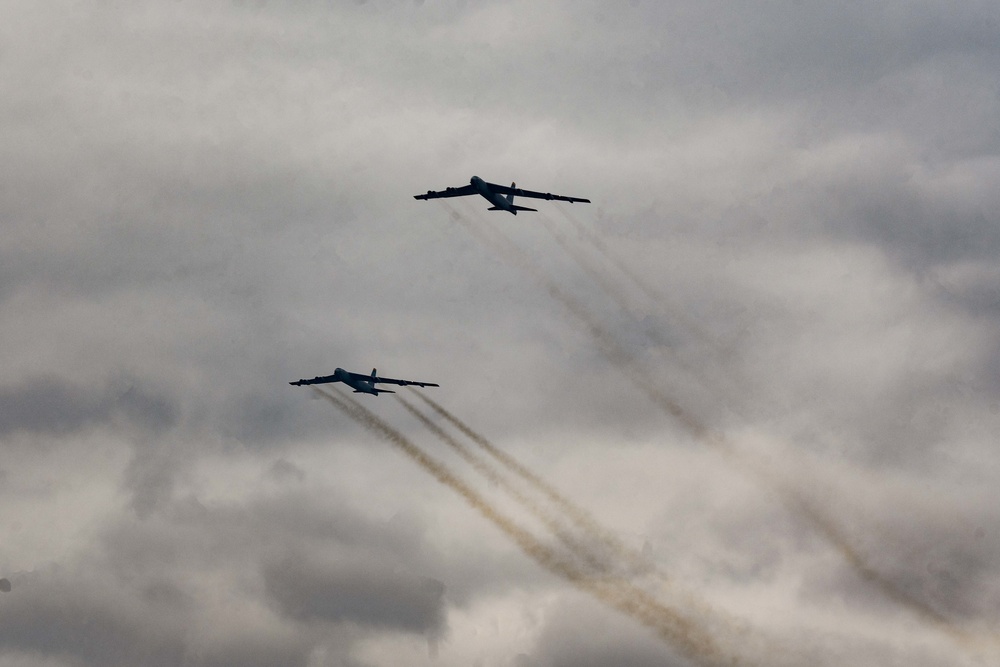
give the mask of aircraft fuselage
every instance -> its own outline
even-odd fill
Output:
[[[374,382],[362,380],[351,376],[351,374],[343,369],[338,367],[333,374],[334,381],[338,381],[344,383],[353,389],[355,393],[363,393],[377,395],[386,390],[380,390],[376,388]]]
[[[477,192],[494,206],[499,209],[508,211],[516,214],[511,208],[511,202],[504,196],[498,193],[494,192],[484,180],[477,176],[473,176],[469,183],[475,188]]]
[[[477,176],[473,176],[469,182],[478,193],[493,205],[490,210],[503,210],[517,216],[518,210],[535,210],[514,205],[513,200],[513,194],[506,196],[496,192],[491,188],[489,183]]]

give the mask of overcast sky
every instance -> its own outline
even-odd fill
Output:
[[[192,665],[568,667],[594,665],[995,665],[1000,658],[1000,262],[1000,7],[994,2],[555,2],[440,0],[5,1],[0,29],[0,571],[0,667]],[[340,368],[441,384],[423,392],[442,412],[404,388],[399,393],[437,432],[391,395],[356,397],[371,414],[287,382]],[[470,177],[591,199],[592,205],[536,201],[537,213],[488,212],[484,198],[415,202],[413,194],[465,184]],[[442,413],[488,441],[480,446]]]

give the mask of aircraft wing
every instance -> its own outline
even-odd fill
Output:
[[[352,379],[370,382],[388,384],[393,384],[403,386],[413,385],[423,387],[437,387],[441,385],[433,383],[404,380],[395,379],[355,373],[349,373]]]
[[[590,199],[572,197],[538,192],[496,184],[487,183],[491,190],[497,193],[505,195],[512,195],[523,197],[573,202],[590,203]]]
[[[425,200],[437,198],[445,198],[465,196],[478,194],[477,190],[470,184],[459,187],[450,187],[443,191],[429,191],[425,194],[415,195],[414,198],[418,200]]]
[[[338,382],[333,375],[327,376],[316,377],[312,379],[301,379],[288,384],[296,386],[320,384]]]

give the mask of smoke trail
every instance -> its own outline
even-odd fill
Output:
[[[597,323],[583,304],[562,289],[520,248],[506,237],[491,228],[473,224],[450,205],[443,201],[452,218],[480,240],[514,265],[521,269],[572,315],[583,324],[597,344],[599,352],[645,394],[647,398],[682,424],[699,438],[703,438],[709,433],[703,425],[657,387],[651,378],[641,371],[636,360],[612,335]]]
[[[547,497],[593,542],[598,544],[613,557],[625,563],[626,576],[654,574],[661,584],[670,587],[672,595],[682,599],[684,608],[696,611],[703,618],[713,617],[719,620],[723,619],[734,628],[738,623],[736,619],[710,607],[691,593],[676,590],[669,577],[658,570],[653,562],[619,540],[614,534],[599,523],[589,512],[566,497],[553,486],[509,454],[500,449],[441,405],[415,388],[409,388],[437,413],[492,456],[507,469],[516,474]],[[449,440],[455,441],[445,434]],[[440,431],[435,425],[434,430]]]
[[[848,562],[851,568],[860,578],[876,587],[882,595],[904,608],[908,609],[923,621],[939,630],[963,646],[970,644],[974,639],[972,634],[955,625],[952,621],[926,603],[918,599],[901,587],[886,578],[872,567],[835,524],[823,513],[799,494],[783,485],[778,485],[787,503],[794,506],[800,515],[807,517],[813,524],[819,526],[821,531],[834,545]]]
[[[618,557],[627,561],[629,570],[634,574],[647,573],[654,569],[654,565],[640,554],[623,543],[612,533],[599,524],[590,513],[567,498],[554,487],[509,454],[498,448],[482,435],[475,431],[449,411],[423,393],[411,387],[412,391],[438,414],[449,422],[506,468],[520,477],[547,497],[584,532],[592,539],[600,543]]]
[[[637,553],[630,549],[602,527],[590,514],[566,498],[553,487],[507,453],[498,448],[438,403],[418,390],[410,389],[439,414],[488,452],[504,465],[543,492],[571,517],[582,529],[595,538],[607,543],[620,555],[648,568],[653,566]],[[777,491],[786,505],[795,509],[796,513],[807,517],[837,548],[862,577],[875,585],[892,600],[915,611],[926,620],[946,628],[948,623],[946,618],[884,581],[873,568],[869,566],[838,529],[800,495],[764,470],[745,462],[748,467],[753,467],[757,476],[769,480],[769,486]]]
[[[576,245],[544,214],[539,214],[542,225],[560,246],[574,261],[581,270],[597,284],[621,308],[638,321],[643,317],[642,310],[618,284],[608,278],[607,273],[598,266]],[[707,367],[694,368],[675,352],[673,347],[667,344],[656,332],[646,331],[651,341],[656,344],[656,351],[669,357],[672,363],[716,396],[727,397],[735,393],[742,393],[729,377],[731,370],[721,378],[716,374],[710,378]],[[708,342],[719,352],[719,344],[693,322],[676,313],[677,308],[667,308],[664,314],[671,320],[679,320],[696,335],[696,339],[702,342]],[[650,296],[653,292],[646,293],[659,309],[664,309],[661,301]],[[727,399],[724,407],[739,415]],[[599,247],[604,249],[602,253],[607,257],[606,247],[602,243]],[[626,269],[625,274],[635,279],[635,275]],[[620,269],[625,263],[612,262]],[[569,215],[563,211],[563,215],[569,219]],[[576,222],[575,226],[582,227],[581,223]],[[591,233],[595,240],[600,240]]]
[[[489,464],[451,436],[410,403],[397,394],[394,396],[410,414],[416,418],[437,437],[455,451],[478,472],[494,484],[501,488],[516,501],[538,519],[567,547],[576,555],[580,556],[595,573],[602,574],[610,572],[612,564],[592,553],[591,549],[572,534],[554,517],[540,507]]]
[[[473,224],[452,207],[445,204],[452,218],[491,248],[526,273],[584,325],[595,341],[602,356],[627,377],[654,404],[685,427],[694,437],[724,456],[737,468],[754,476],[781,499],[787,508],[805,520],[841,554],[847,564],[863,579],[872,582],[892,600],[954,639],[965,642],[968,635],[927,604],[907,593],[899,586],[877,572],[835,526],[835,522],[806,500],[804,496],[738,451],[724,435],[711,429],[663,392],[647,374],[643,372],[632,355],[619,344],[615,338],[595,321],[583,304],[561,289],[523,250],[493,228]]]
[[[768,483],[794,512],[807,519],[840,553],[855,573],[863,580],[871,584],[888,599],[909,610],[922,620],[963,644],[973,639],[971,634],[958,627],[938,611],[879,573],[850,541],[839,526],[799,492],[744,456],[737,455],[734,448],[719,435],[714,433],[713,440],[727,449],[729,458],[738,458],[743,466],[753,470],[755,475]],[[601,238],[561,207],[557,207],[563,217],[571,223],[578,235],[636,285],[651,300],[665,306],[673,317],[680,317],[680,310],[668,301],[666,295],[656,290],[637,275],[628,264],[613,254]],[[598,278],[599,269],[588,263],[585,257],[549,222],[543,220],[544,226],[560,245],[577,263],[590,276],[603,287],[608,281],[602,277]],[[682,323],[720,352],[722,348],[719,342],[689,319]],[[615,299],[622,307],[628,309],[630,301]],[[745,387],[749,384],[744,378],[738,378]]]
[[[537,219],[563,250],[591,280],[595,282],[602,290],[624,310],[638,318],[641,309],[617,284],[608,279],[607,275],[598,267],[568,239],[544,213],[540,213]]]
[[[708,342],[719,352],[724,351],[724,347],[713,335],[687,316],[681,308],[644,280],[633,270],[628,263],[622,260],[609,249],[602,239],[589,228],[581,223],[560,205],[554,206],[565,219],[569,221],[579,237],[583,239],[603,257],[642,291],[651,301],[668,310],[671,317],[678,320],[701,339]]]
[[[701,624],[662,604],[647,593],[622,580],[592,579],[499,511],[442,463],[427,454],[377,416],[349,397],[335,390],[335,395],[314,387],[314,391],[369,431],[391,443],[441,483],[456,492],[472,507],[510,538],[526,554],[547,570],[571,583],[579,589],[647,626],[668,644],[697,663],[706,667],[719,667],[743,664],[739,657],[724,652]]]

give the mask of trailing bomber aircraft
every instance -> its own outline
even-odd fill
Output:
[[[523,197],[574,202],[590,203],[590,199],[571,197],[531,191],[517,188],[514,182],[510,187],[487,182],[477,176],[472,176],[469,185],[457,187],[449,187],[442,191],[429,191],[425,194],[415,195],[414,199],[421,200],[466,196],[479,194],[494,205],[487,210],[504,210],[516,215],[518,211],[537,211],[537,209],[514,205],[513,201],[515,195]]]
[[[423,387],[438,387],[440,384],[378,377],[375,368],[370,375],[360,374],[346,371],[341,368],[337,368],[333,375],[316,377],[312,379],[302,379],[288,383],[296,386],[343,382],[352,388],[355,393],[364,393],[371,394],[376,396],[381,393],[396,393],[390,390],[379,389],[374,386],[378,383],[404,386],[411,385]]]

